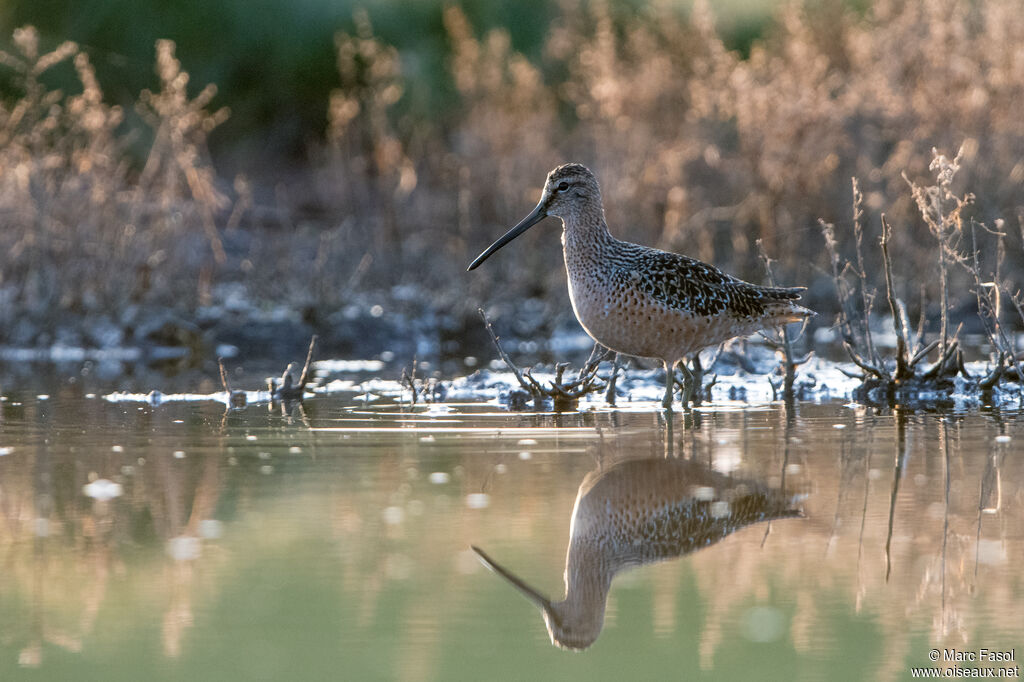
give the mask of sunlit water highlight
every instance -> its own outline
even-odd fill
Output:
[[[673,418],[671,428],[651,405],[556,414],[512,414],[488,404],[405,405],[354,400],[351,393],[314,396],[302,406],[258,405],[231,411],[215,401],[138,402],[78,398],[59,392],[48,399],[24,398],[0,403],[0,679],[267,679],[816,679],[903,679],[935,649],[1020,649],[1024,636],[1024,517],[1024,464],[1019,456],[1024,430],[1017,412],[882,414],[851,404],[720,404]],[[609,593],[583,601],[603,617],[582,654],[554,648],[538,608],[483,566],[470,547],[475,545],[546,598],[564,598],[563,572],[592,576],[598,563],[624,556],[622,537],[640,547],[671,536],[661,561],[614,572]],[[668,510],[657,528],[619,524],[616,539],[581,542],[585,528],[603,538],[603,523],[586,499],[605,509]],[[743,495],[754,489],[776,496],[803,516],[772,519],[770,512],[735,523]],[[687,543],[717,523],[712,540]]]

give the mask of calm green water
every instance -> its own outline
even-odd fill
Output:
[[[838,405],[719,407],[666,423],[658,413],[625,411],[559,415],[510,414],[482,404],[400,409],[319,397],[291,410],[263,405],[227,414],[215,403],[148,405],[58,396],[0,403],[0,680],[80,680],[839,679],[908,679],[910,666],[926,666],[931,648],[1015,650],[1015,666],[1024,652],[1024,460],[1024,426],[1018,414],[884,414]],[[562,600],[572,524],[570,604],[558,613],[555,636],[592,646],[578,654],[553,646],[539,608],[479,562],[472,544],[551,600]]]

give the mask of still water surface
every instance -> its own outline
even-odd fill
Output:
[[[930,649],[1015,650],[1016,662],[1024,653],[1024,424],[1017,413],[886,414],[839,404],[717,406],[666,421],[657,411],[599,411],[565,414],[512,414],[481,403],[407,408],[321,396],[290,408],[258,406],[227,412],[214,402],[149,405],[59,396],[0,403],[0,680],[742,679],[908,679],[910,666],[927,666]],[[478,552],[509,576],[486,570]]]

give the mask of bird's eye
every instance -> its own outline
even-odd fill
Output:
[[[563,181],[557,186],[557,190],[560,192],[564,192],[568,189],[569,185],[567,182]]]

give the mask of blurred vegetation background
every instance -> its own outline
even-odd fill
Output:
[[[0,11],[0,221],[0,344],[106,346],[154,341],[208,348],[221,341],[268,352],[283,338],[297,350],[317,330],[328,353],[458,354],[484,337],[474,310],[485,303],[502,331],[542,339],[573,324],[553,229],[538,229],[479,273],[465,274],[465,263],[533,206],[547,170],[570,159],[591,165],[602,182],[611,229],[620,237],[690,254],[752,281],[764,281],[754,242],[761,238],[782,282],[810,286],[808,297],[826,327],[837,307],[833,270],[818,220],[835,225],[842,286],[874,292],[880,214],[892,220],[899,267],[896,288],[912,314],[937,317],[937,252],[968,263],[977,251],[980,270],[1011,302],[1021,283],[1024,162],[1024,20],[1014,0],[874,0],[795,3],[594,1],[324,2],[131,3],[121,0],[7,2]],[[986,226],[961,235],[932,235],[907,179],[933,191],[937,211],[948,197],[970,195],[966,217]],[[960,317],[973,320],[979,279],[963,267],[951,280]],[[944,184],[930,168],[934,149],[957,161],[956,182]],[[843,269],[860,238],[865,265]],[[851,210],[851,177],[862,192]]]
[[[322,141],[327,127],[326,97],[340,83],[333,40],[337,31],[354,32],[354,11],[365,9],[380,40],[399,49],[407,87],[400,111],[431,119],[451,114],[457,96],[448,68],[449,42],[443,19],[444,0],[372,0],[361,2],[323,0],[246,2],[230,0],[202,5],[167,2],[138,3],[125,0],[15,0],[0,7],[0,32],[8,46],[14,29],[28,24],[38,28],[44,46],[73,40],[90,56],[108,100],[130,107],[142,89],[154,86],[153,49],[156,39],[174,40],[195,83],[216,83],[224,102],[230,103],[233,118],[211,140],[212,151],[227,173],[252,169],[251,164],[288,160],[304,164],[310,146]],[[479,32],[501,27],[507,31],[513,48],[534,60],[541,58],[549,26],[559,14],[558,4],[539,0],[469,0],[458,5]],[[777,0],[728,0],[714,3],[727,44],[744,51],[762,33]],[[644,2],[621,3],[624,14],[641,10]],[[671,3],[682,17],[690,8],[689,0]],[[11,92],[9,74],[4,74],[5,91]],[[74,87],[67,77],[59,84]]]

